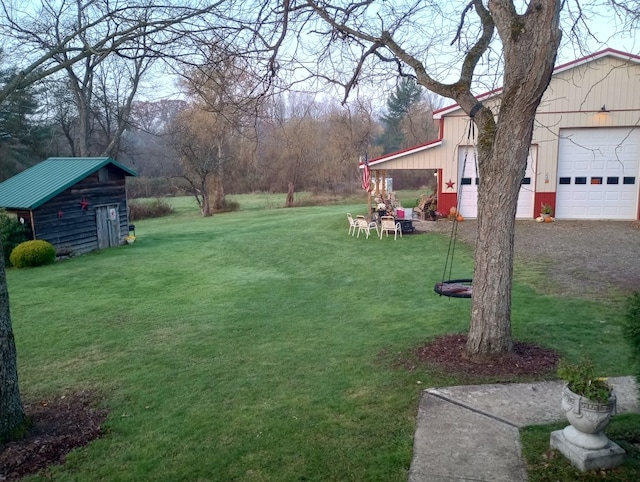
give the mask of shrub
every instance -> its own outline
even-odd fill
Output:
[[[133,221],[150,218],[155,218],[169,215],[173,213],[174,211],[171,205],[165,200],[161,198],[156,198],[149,201],[132,200],[128,202],[130,220]]]
[[[53,245],[46,241],[42,240],[32,240],[21,243],[11,252],[10,259],[11,263],[17,268],[34,267],[49,264],[54,262],[56,258],[56,251]]]
[[[632,354],[632,358],[635,364],[635,371],[637,379],[640,383],[640,293],[636,292],[627,299],[626,308],[623,323],[623,334],[630,346]]]
[[[240,209],[240,205],[238,202],[225,200],[224,202],[224,206],[223,207],[219,212],[230,212],[237,211]]]
[[[10,266],[10,255],[14,248],[23,242],[27,240],[27,235],[25,226],[16,219],[8,215],[5,211],[0,209],[0,233],[2,237],[3,253],[6,265]]]
[[[562,360],[559,365],[557,372],[559,377],[566,382],[570,390],[591,400],[605,403],[608,401],[611,391],[609,386],[604,379],[596,377],[594,374],[595,368],[593,363],[589,358],[584,358],[579,364],[570,364]]]

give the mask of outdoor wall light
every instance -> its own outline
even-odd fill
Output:
[[[601,113],[609,113],[609,110],[605,107],[607,106],[603,104],[603,105],[600,110]]]

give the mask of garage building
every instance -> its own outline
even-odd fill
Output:
[[[541,204],[551,204],[558,219],[600,219],[639,220],[640,134],[640,56],[608,49],[557,67],[537,111],[532,143],[518,203],[517,217],[527,219],[538,217]],[[439,121],[439,139],[425,144],[370,160],[369,168],[386,178],[386,170],[414,169],[419,170],[436,169],[438,178],[438,210],[448,212],[451,207],[458,207],[463,217],[477,217],[477,186],[480,181],[476,174],[474,129],[470,128],[471,120],[457,104],[434,111],[434,120]],[[499,114],[501,88],[477,97],[483,104]]]

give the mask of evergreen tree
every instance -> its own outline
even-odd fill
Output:
[[[0,181],[4,180],[41,160],[46,153],[45,146],[50,137],[49,130],[34,120],[38,107],[37,91],[32,87],[14,91],[0,106]],[[14,69],[0,71],[0,86],[4,85],[10,81],[15,74]]]
[[[384,131],[380,139],[380,143],[384,148],[384,154],[396,151],[401,148],[404,138],[401,125],[402,121],[409,113],[412,107],[422,101],[422,88],[417,84],[413,78],[403,78],[396,88],[395,92],[390,95],[387,101],[387,114],[382,119],[384,126]]]

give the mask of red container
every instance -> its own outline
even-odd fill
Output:
[[[404,219],[404,209],[398,209],[396,210],[397,214],[397,218],[402,219]]]

